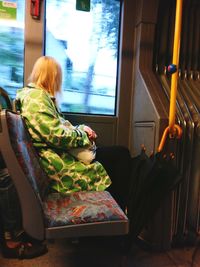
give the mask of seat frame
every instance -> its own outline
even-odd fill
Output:
[[[2,110],[0,116],[0,142],[1,152],[9,172],[12,178],[19,196],[22,212],[22,216],[23,226],[24,230],[31,236],[36,239],[41,240],[55,238],[63,238],[72,237],[91,236],[124,235],[128,234],[129,228],[129,224],[128,219],[124,219],[115,221],[111,221],[111,220],[99,222],[85,223],[52,227],[46,228],[45,223],[43,207],[43,201],[39,191],[35,190],[32,183],[28,179],[24,171],[20,165],[15,152],[13,149],[10,138],[8,127],[7,117],[7,113],[12,111],[6,110]],[[29,134],[25,126],[22,116],[16,113],[17,112],[12,112],[16,116],[20,116],[23,122],[25,134],[30,138]],[[35,150],[33,146],[32,144],[33,149]]]

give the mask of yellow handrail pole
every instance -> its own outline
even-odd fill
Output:
[[[171,83],[170,105],[169,114],[169,131],[170,135],[174,136],[176,133],[176,128],[174,127],[175,123],[176,103],[177,90],[178,74],[179,55],[180,51],[180,44],[181,32],[182,12],[182,8],[183,0],[177,0],[176,5],[175,25],[174,38],[173,55],[172,64],[176,65],[177,69],[175,73],[172,74]]]

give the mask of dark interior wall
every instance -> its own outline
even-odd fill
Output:
[[[124,0],[122,15],[123,13],[122,22],[122,29],[121,27],[122,35],[121,42],[120,67],[119,71],[120,75],[119,84],[120,91],[119,89],[118,106],[118,112],[117,117],[118,115],[117,126],[117,136],[116,140],[117,144],[123,145],[129,147],[130,130],[131,112],[131,103],[133,88],[133,76],[134,72],[133,71],[135,57],[134,59],[134,31],[136,12],[136,2],[138,1],[132,0]]]
[[[166,123],[167,113],[166,109],[167,105],[164,99],[160,84],[158,82],[153,71],[153,60],[154,42],[158,11],[159,0],[141,0],[143,1],[136,0],[134,3],[134,26],[132,40],[133,41],[132,46],[132,74],[131,99],[129,109],[129,136],[128,145],[131,151],[132,155],[139,153],[141,144],[145,144],[146,148],[150,151],[155,150],[158,145],[160,139]],[[144,121],[147,125],[141,125]],[[148,135],[152,136],[151,141]],[[128,81],[127,77],[126,81]]]
[[[140,23],[156,23],[157,19],[157,13],[159,2],[159,0],[136,0],[136,17],[135,21],[137,26]]]
[[[132,124],[134,119],[135,105],[135,92],[137,76],[137,57],[140,52],[135,50],[139,49],[136,44],[138,38],[137,34],[138,25],[145,25],[147,34],[154,35],[154,25],[156,24],[159,0],[124,0],[123,11],[122,32],[120,66],[120,84],[118,109],[117,130],[117,138],[116,140],[117,144],[124,145],[131,149],[133,140],[133,129]],[[150,36],[151,40],[155,36]]]

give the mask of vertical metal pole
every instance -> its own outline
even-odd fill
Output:
[[[183,0],[177,0],[176,3],[176,10],[175,23],[174,40],[173,53],[173,57],[172,64],[176,65],[177,69],[175,73],[172,74],[171,83],[171,91],[170,100],[169,119],[169,131],[170,135],[174,136],[176,130],[174,126],[175,124],[176,103],[177,90],[178,76],[178,74],[179,56],[180,50],[180,44],[181,32],[182,12],[182,6]]]

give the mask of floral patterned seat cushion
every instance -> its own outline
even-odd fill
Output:
[[[116,202],[112,197],[109,192],[105,191],[98,192],[96,191],[82,191],[80,192],[76,192],[69,195],[62,195],[59,193],[53,193],[49,195],[43,203],[44,205],[44,209],[46,224],[47,227],[61,226],[66,225],[79,224],[96,222],[109,221],[127,220],[126,216]]]

